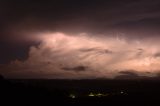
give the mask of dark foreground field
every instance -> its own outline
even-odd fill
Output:
[[[1,78],[0,83],[0,95],[1,97],[0,102],[6,104],[6,105],[12,103],[10,104],[27,105],[44,105],[59,106],[63,105],[68,106],[72,105],[75,106],[82,106],[86,105],[90,106],[94,105],[101,106],[99,105],[105,106],[109,106],[113,105],[118,106],[120,105],[125,106],[156,106],[154,105],[160,106],[160,81],[154,80],[103,80],[105,79],[97,80],[32,80],[6,80]]]

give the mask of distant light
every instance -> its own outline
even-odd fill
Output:
[[[98,93],[97,96],[99,97],[104,96],[104,94]]]
[[[91,93],[93,92],[89,93],[89,95],[87,96],[94,97],[102,97],[110,95],[106,93]]]
[[[91,97],[95,96],[92,92],[87,96],[91,96]]]
[[[122,91],[119,93],[123,94],[125,92]]]
[[[77,97],[73,94],[70,94],[69,97],[74,99],[75,98]]]

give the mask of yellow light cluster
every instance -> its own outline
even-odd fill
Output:
[[[104,93],[106,94],[100,93],[96,93],[90,92],[88,95],[88,96],[93,97],[99,97],[108,96],[110,94]]]

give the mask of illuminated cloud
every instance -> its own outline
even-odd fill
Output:
[[[113,37],[108,37],[101,35],[91,36],[87,33],[83,33],[75,35],[70,35],[63,33],[48,33],[39,33],[40,35],[35,38],[42,42],[37,46],[32,46],[29,51],[29,56],[27,60],[23,61],[18,60],[14,61],[10,64],[4,67],[2,72],[5,76],[13,78],[59,78],[63,79],[65,78],[69,79],[98,78],[113,78],[122,74],[136,76],[156,76],[157,73],[159,73],[160,65],[160,59],[159,54],[160,50],[158,46],[157,47],[158,42],[150,40],[126,40],[126,38]],[[126,72],[121,72],[124,70],[131,70]],[[95,37],[100,36],[102,37]]]

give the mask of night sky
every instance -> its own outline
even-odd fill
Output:
[[[159,77],[160,73],[160,0],[42,0],[1,0],[0,3],[0,74],[7,78],[37,78],[70,79],[84,79],[107,78],[143,78]]]

